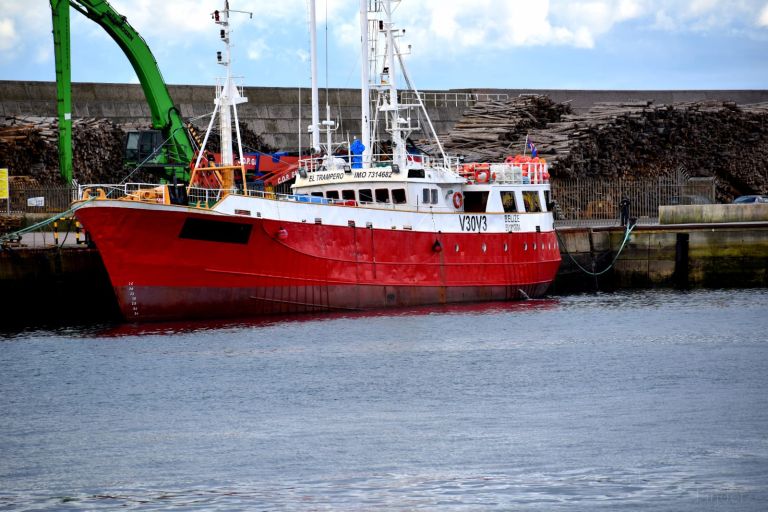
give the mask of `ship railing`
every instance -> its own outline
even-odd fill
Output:
[[[321,172],[334,170],[352,174],[364,170],[391,167],[395,173],[402,171],[392,160],[392,154],[386,153],[371,154],[366,160],[362,155],[335,155],[333,162],[329,162],[325,156],[303,158],[299,160],[299,175],[303,177],[302,173]],[[415,154],[407,153],[406,158],[406,167],[415,169],[438,167],[458,168],[461,161],[459,157],[451,156],[447,157],[447,161],[442,158],[437,158],[424,154]]]
[[[128,183],[112,184],[97,183],[93,184],[88,184],[78,185],[77,192],[77,200],[85,200],[93,198],[100,199],[114,199],[129,198],[137,200],[142,200],[142,195],[147,196],[151,195],[154,203],[159,198],[163,203],[165,199],[165,187],[161,185],[148,183]]]
[[[463,164],[458,167],[459,174],[472,184],[479,183],[513,184],[517,185],[524,184],[548,184],[550,180],[547,163],[473,163],[471,164]]]
[[[228,194],[235,194],[242,193],[242,191],[236,188],[230,189],[214,188],[196,187],[189,187],[187,190],[187,200],[190,205],[201,207],[210,207],[212,206]]]

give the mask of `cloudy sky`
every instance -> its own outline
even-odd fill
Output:
[[[399,27],[406,29],[405,43],[414,46],[408,60],[410,73],[421,90],[465,87],[587,89],[768,89],[768,0],[403,0],[395,13]],[[221,73],[215,62],[218,28],[210,18],[210,13],[223,5],[223,0],[111,0],[112,5],[139,31],[151,47],[168,84],[210,84]],[[231,0],[231,8],[252,11],[254,17],[238,16],[235,20],[235,70],[249,86],[309,86],[307,0]],[[45,0],[0,0],[0,80],[51,80],[55,79],[49,2]],[[328,55],[328,84],[333,87],[357,87],[359,74],[357,0],[317,0],[321,52]],[[97,25],[72,10],[73,81],[92,82],[137,82],[135,73],[114,42]],[[323,55],[320,82],[326,84],[326,63]]]

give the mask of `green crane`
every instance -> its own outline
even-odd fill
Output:
[[[106,0],[50,0],[52,12],[56,70],[60,169],[62,177],[69,184],[72,180],[72,110],[70,40],[70,6],[101,26],[115,41],[129,60],[138,77],[151,111],[153,130],[128,133],[126,145],[126,163],[140,163],[149,157],[148,163],[152,169],[162,168],[166,176],[187,180],[189,175],[189,164],[194,156],[194,148],[178,108],[174,105],[152,52],[137,31],[128,23],[126,18],[115,11]],[[162,149],[157,148],[164,142]]]

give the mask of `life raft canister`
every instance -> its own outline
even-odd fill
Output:
[[[463,196],[461,192],[455,192],[452,197],[453,204],[455,208],[457,210],[462,208],[463,204]]]
[[[481,164],[476,164],[475,169],[475,181],[478,183],[486,183],[490,181],[490,163],[479,163]]]

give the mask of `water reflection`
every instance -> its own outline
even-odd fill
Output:
[[[249,319],[198,320],[140,324],[124,324],[91,330],[88,335],[105,338],[131,336],[162,335],[170,336],[207,331],[255,329],[282,324],[295,324],[351,320],[357,321],[373,318],[390,318],[441,315],[454,316],[459,315],[476,316],[492,315],[551,310],[559,305],[560,299],[547,298],[524,301],[438,305],[417,307],[353,312],[337,312],[266,316]]]

